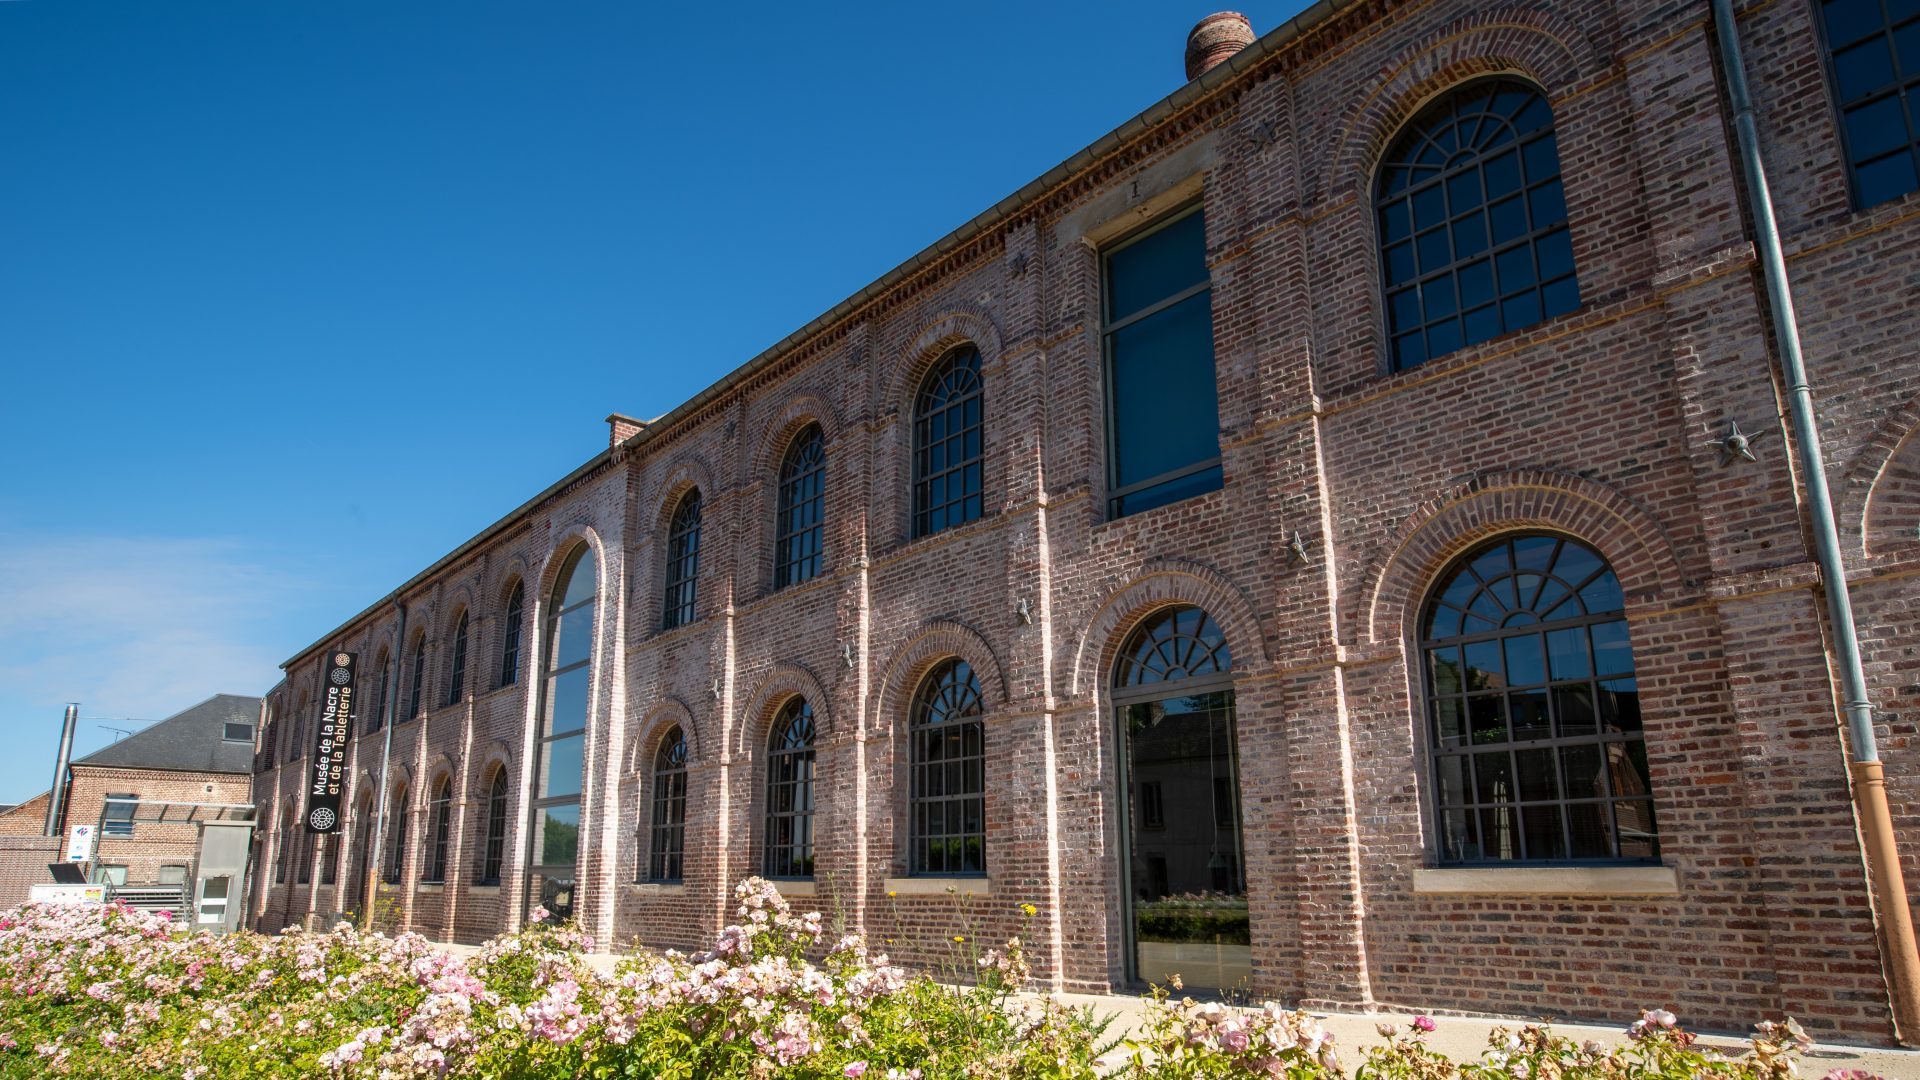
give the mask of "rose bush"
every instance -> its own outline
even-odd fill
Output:
[[[1101,1074],[1130,1078],[1343,1077],[1338,1047],[1313,1016],[1273,1006],[1248,1011],[1156,994],[1137,1033],[1122,1045],[1103,1041],[1104,1019],[1019,991],[1030,973],[1018,938],[974,959],[974,986],[958,989],[902,970],[852,936],[829,941],[819,913],[795,914],[769,883],[751,878],[736,888],[738,918],[703,955],[632,956],[604,975],[585,962],[592,943],[577,930],[537,921],[462,960],[413,935],[289,931],[278,936],[177,934],[162,917],[118,906],[63,907],[31,905],[0,915],[0,1077],[200,1078],[593,1078],[871,1080],[1089,1080]],[[1667,1012],[1644,1015],[1623,1047],[1578,1046],[1539,1027],[1499,1032],[1481,1060],[1456,1064],[1424,1044],[1435,1022],[1418,1017],[1406,1034],[1394,1028],[1358,1062],[1357,1080],[1550,1077],[1601,1080],[1695,1077],[1766,1080],[1790,1076],[1804,1037],[1792,1024],[1761,1025],[1750,1054],[1735,1061],[1698,1047]]]

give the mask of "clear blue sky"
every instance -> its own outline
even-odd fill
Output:
[[[726,4],[717,20],[695,7],[634,2],[19,0],[0,5],[0,729],[13,751],[0,760],[0,803],[46,789],[63,702],[82,702],[81,753],[112,740],[100,717],[161,718],[216,692],[259,693],[276,682],[280,661],[604,447],[606,413],[660,414],[1178,86],[1185,33],[1214,3]],[[319,402],[338,394],[357,404],[352,426],[321,428]],[[1263,33],[1305,5],[1282,0],[1245,9]],[[305,512],[319,492],[350,494],[344,514],[322,520]]]

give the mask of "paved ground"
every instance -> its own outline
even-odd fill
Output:
[[[1920,1080],[1920,1051],[1827,1044],[1818,1044],[1802,1061],[1801,1076],[1814,1080],[1835,1069],[1863,1069],[1889,1080]],[[1412,1016],[1399,1014],[1317,1013],[1340,1047],[1343,1061],[1349,1068],[1358,1063],[1361,1050],[1383,1041],[1376,1028],[1382,1022],[1404,1026]],[[1478,1057],[1493,1027],[1516,1027],[1522,1022],[1511,1019],[1435,1016],[1438,1029],[1428,1038],[1431,1046],[1457,1059]],[[1055,998],[1071,1006],[1092,1006],[1097,1012],[1116,1016],[1107,1034],[1120,1037],[1137,1027],[1144,1013],[1144,1000],[1139,996],[1119,995],[1060,994]],[[1618,1026],[1555,1024],[1554,1030],[1582,1042],[1593,1038],[1610,1044],[1625,1041],[1624,1027],[1632,1018],[1624,1017]],[[1740,1037],[1703,1036],[1702,1042],[1737,1052],[1746,1046]],[[598,952],[587,957],[597,970],[610,972],[621,957]],[[441,947],[462,956],[477,951],[473,947],[450,944]]]

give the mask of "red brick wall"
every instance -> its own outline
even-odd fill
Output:
[[[784,694],[806,693],[820,721],[818,906],[913,963],[943,963],[951,937],[1028,937],[1043,980],[1071,988],[1109,987],[1122,975],[1111,712],[1103,691],[1119,639],[1157,604],[1198,602],[1220,620],[1233,650],[1258,991],[1292,1001],[1618,1019],[1657,1003],[1713,1028],[1789,1011],[1829,1037],[1890,1038],[1817,593],[1703,5],[1555,0],[1525,7],[1431,0],[1353,8],[730,389],[686,423],[631,447],[408,596],[408,631],[429,634],[429,709],[393,731],[393,776],[407,781],[410,846],[392,921],[437,937],[473,941],[518,924],[534,896],[525,880],[531,660],[558,557],[589,542],[601,580],[580,916],[601,941],[693,946],[728,917],[730,883],[758,867],[765,726]],[[1429,582],[1465,546],[1507,530],[1545,528],[1583,538],[1611,560],[1628,595],[1663,849],[1681,892],[1661,899],[1416,894],[1412,876],[1434,860],[1412,624]],[[1805,0],[1749,5],[1742,22],[1855,586],[1910,877],[1920,872],[1917,665],[1920,370],[1912,361],[1913,284],[1920,276],[1920,200],[1851,211]],[[1583,303],[1573,314],[1387,375],[1369,193],[1375,160],[1396,129],[1437,91],[1494,71],[1532,78],[1552,99]],[[1226,485],[1222,491],[1122,520],[1105,520],[1097,243],[1194,191],[1206,204]],[[904,873],[902,724],[916,677],[946,655],[972,663],[987,699],[990,896],[889,896],[888,878]],[[921,371],[958,341],[981,349],[987,418],[987,517],[931,538],[907,538],[909,400]],[[773,478],[786,437],[810,420],[827,434],[827,571],[812,583],[771,592]],[[656,740],[677,722],[690,740],[688,867],[683,885],[640,886]],[[658,632],[667,508],[691,484],[707,497],[697,620]],[[485,776],[504,761],[515,780],[506,884],[495,892],[470,885]],[[443,771],[455,778],[454,874],[437,890],[418,887],[429,787]],[[258,896],[259,924],[269,928],[359,906],[316,880]],[[520,682],[495,688],[504,598],[515,579],[529,585]],[[442,708],[449,626],[461,609],[475,617],[466,699]],[[373,655],[395,639],[385,611],[315,644]],[[1761,434],[1758,462],[1724,465],[1712,442],[1732,419]],[[297,805],[298,770],[272,766],[255,778],[262,807]],[[377,734],[352,748],[356,786],[380,771]],[[275,720],[316,676],[308,660],[290,670]],[[283,837],[266,831],[267,881]],[[372,830],[350,815],[349,851]]]

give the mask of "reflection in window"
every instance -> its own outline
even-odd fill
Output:
[[[695,488],[682,497],[672,516],[669,529],[662,625],[663,629],[671,629],[691,623],[695,619],[700,548],[702,507],[701,493]]]
[[[402,878],[407,841],[408,803],[408,790],[403,786],[397,792],[392,801],[393,811],[393,835],[385,880],[389,884],[398,884]]]
[[[1853,180],[1856,205],[1866,208],[1920,189],[1920,118],[1913,114],[1920,105],[1920,5],[1900,0],[1824,0],[1819,4],[1831,77],[1840,114],[1842,139]]]
[[[909,847],[911,873],[927,875],[985,875],[984,739],[981,688],[966,662],[952,658],[932,669],[915,696],[909,721],[910,811]]]
[[[683,731],[677,725],[664,736],[654,759],[651,827],[647,881],[668,883],[681,881],[684,871],[684,830],[686,815],[687,778],[686,768],[687,750]]]
[[[1376,191],[1376,210],[1392,368],[1396,371],[1576,309],[1579,297],[1551,109],[1539,90],[1511,79],[1474,82],[1448,93],[1418,114],[1385,153]]]
[[[1428,600],[1422,624],[1434,794],[1442,863],[1644,861],[1657,858],[1658,848],[1633,659],[1619,581],[1599,555],[1578,542],[1552,536],[1504,537],[1468,553],[1443,577]]]
[[[925,536],[979,519],[983,513],[983,430],[981,360],[977,348],[966,346],[953,350],[936,364],[922,383],[915,401],[913,435],[913,536]]]
[[[551,593],[545,620],[545,649],[537,714],[533,800],[533,855],[535,869],[548,879],[571,880],[577,855],[586,732],[597,595],[597,572],[587,544],[577,544],[564,558]]]
[[[812,708],[804,698],[790,698],[772,724],[768,751],[764,873],[767,877],[806,878],[813,877],[814,855],[814,810],[815,728]]]
[[[1105,351],[1107,390],[1109,515],[1113,517],[1139,512],[1220,488],[1222,479],[1210,281],[1202,214],[1197,207],[1123,243],[1105,255]]]
[[[110,793],[103,804],[103,818],[99,832],[104,837],[129,837],[134,835],[134,820],[139,797],[132,793]]]
[[[820,428],[815,424],[800,433],[788,449],[780,469],[777,517],[774,588],[780,588],[809,580],[819,572],[821,563],[823,519],[824,439]]]

